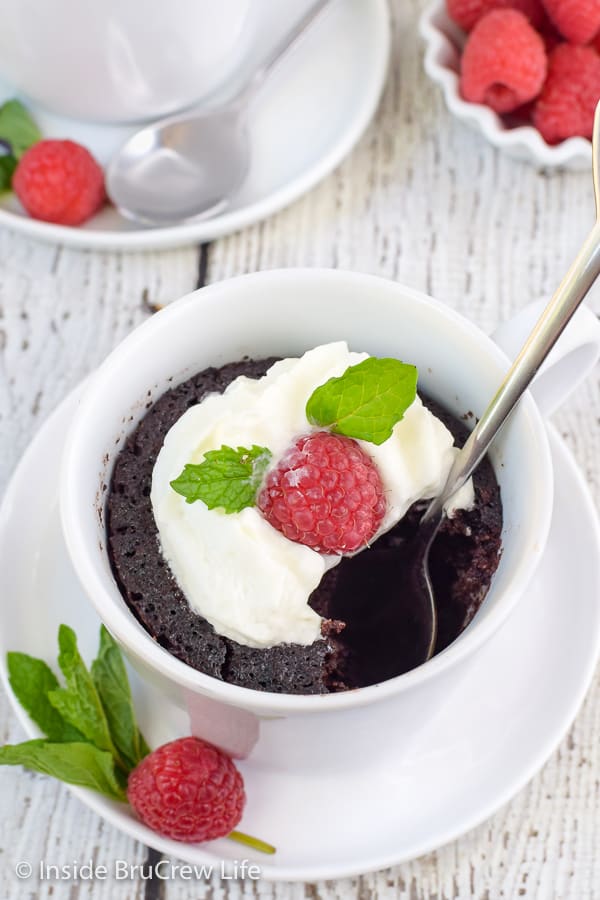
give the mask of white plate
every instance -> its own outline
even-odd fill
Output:
[[[126,805],[114,803],[87,789],[72,789],[81,800],[122,831],[166,853],[197,864],[254,857],[266,879],[314,881],[342,877],[389,866],[435,849],[481,822],[525,785],[555,748],[572,721],[591,680],[600,645],[600,530],[587,488],[571,456],[553,430],[550,434],[556,477],[556,506],[548,547],[535,582],[506,625],[477,656],[457,691],[443,698],[438,714],[417,733],[406,733],[392,702],[346,714],[356,720],[354,744],[343,747],[326,738],[321,717],[263,722],[260,740],[250,759],[240,764],[247,788],[248,805],[240,828],[278,845],[274,858],[253,854],[226,839],[206,845],[186,845],[161,838],[135,820]],[[85,658],[95,653],[99,622],[76,581],[63,546],[57,512],[56,481],[64,435],[78,397],[71,395],[45,424],[24,457],[8,489],[0,515],[0,567],[4,583],[0,592],[0,669],[15,710],[27,733],[34,736],[37,732],[10,693],[6,682],[5,655],[8,648],[28,652],[55,664],[57,624],[64,621],[76,629]],[[186,733],[186,718],[132,674],[132,683],[140,724],[152,746]]]
[[[145,249],[175,247],[213,239],[262,219],[291,203],[334,169],[356,144],[375,112],[386,77],[390,48],[390,28],[387,0],[336,0],[286,59],[257,98],[249,120],[252,161],[247,181],[227,212],[208,220],[163,228],[147,229],[123,219],[113,207],[107,207],[82,227],[73,228],[36,221],[25,214],[13,194],[0,194],[0,224],[34,237],[71,246],[102,249]],[[103,165],[135,128],[87,124],[51,115],[28,102],[45,137],[70,138],[85,144]],[[265,22],[259,41],[241,67],[246,73],[261,59],[264,50],[289,23],[289,5],[268,0],[254,0],[261,4]],[[0,83],[0,102],[14,95],[14,89]],[[294,1],[299,13],[309,0]]]
[[[528,162],[540,168],[549,169],[557,168],[578,171],[590,171],[592,162],[591,141],[580,137],[570,138],[553,147],[546,143],[539,132],[531,124],[514,127],[507,126],[503,119],[486,105],[469,102],[461,97],[459,85],[460,57],[465,40],[464,32],[447,16],[446,0],[434,0],[421,15],[419,30],[425,43],[425,69],[430,78],[441,87],[448,108],[452,114],[485,136],[488,141],[514,158]]]

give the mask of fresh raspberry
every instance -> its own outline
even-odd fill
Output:
[[[549,57],[549,67],[547,79],[541,94],[535,105],[533,113],[533,124],[549,144],[555,144],[574,135],[591,139],[596,105],[600,97],[600,58],[594,48],[561,44],[553,50]]]
[[[24,153],[16,169],[13,179],[13,187],[21,203],[32,217],[46,221],[66,225],[79,225],[93,215],[105,201],[104,177],[102,170],[88,150],[75,142],[67,140],[42,140]]]
[[[523,14],[515,10],[504,9],[490,12],[479,21],[469,36],[464,49],[461,65],[461,93],[466,101],[486,104],[499,113],[508,113],[536,97],[542,89],[547,70],[547,59],[542,38],[532,27]]]
[[[184,737],[161,746],[142,760],[129,776],[127,794],[129,802],[142,821],[152,829],[169,838],[187,842],[200,842],[212,840],[229,834],[240,821],[245,803],[245,793],[241,776],[230,758],[213,746],[195,737]]]
[[[545,20],[545,13],[542,4],[542,0],[446,0],[448,13],[451,18],[462,28],[466,31],[470,31],[481,18],[492,10],[509,8],[518,10],[524,14],[535,28],[540,28]]]
[[[376,533],[384,516],[386,506],[381,479],[374,462],[354,439],[322,431],[303,436],[286,452],[274,469],[269,472],[258,499],[258,506],[269,523],[291,540],[304,544],[318,551],[336,554],[351,553],[366,545]]]
[[[577,44],[586,44],[591,42],[600,29],[600,0],[543,0],[548,15],[560,33],[567,41]]]

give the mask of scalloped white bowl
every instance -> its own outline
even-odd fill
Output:
[[[526,161],[540,168],[551,169],[559,168],[579,171],[591,169],[591,142],[583,138],[571,138],[555,146],[548,145],[534,127],[529,125],[510,127],[492,110],[486,106],[465,101],[460,95],[459,84],[460,55],[465,39],[464,32],[448,17],[445,0],[434,0],[421,15],[419,26],[420,33],[425,43],[425,70],[429,77],[441,87],[448,108],[452,114],[486,137],[488,141],[514,158]]]

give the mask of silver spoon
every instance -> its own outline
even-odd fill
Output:
[[[248,107],[274,67],[331,0],[316,0],[307,12],[277,44],[241,90],[224,104],[199,113],[184,113],[152,124],[138,131],[123,145],[110,162],[106,172],[106,188],[110,199],[124,216],[148,225],[164,226],[218,214],[226,208],[246,177],[250,163],[250,146],[246,124]]]
[[[489,405],[462,448],[457,454],[443,491],[432,500],[421,520],[415,536],[393,549],[378,550],[376,544],[368,554],[358,554],[344,570],[342,563],[336,591],[341,606],[331,614],[347,621],[343,637],[363,683],[376,683],[414,668],[430,658],[435,650],[437,635],[437,609],[429,569],[429,550],[444,518],[444,505],[465,483],[482,460],[496,436],[600,273],[600,102],[596,110],[593,139],[593,175],[596,209],[596,222],[580,251],[534,328]],[[377,603],[380,597],[390,596],[390,585],[401,585],[403,589],[386,604]],[[349,610],[342,605],[350,596]]]

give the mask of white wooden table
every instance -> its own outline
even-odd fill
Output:
[[[154,304],[166,304],[199,285],[253,270],[293,265],[342,267],[377,273],[427,291],[468,316],[487,331],[528,301],[549,293],[558,282],[591,223],[593,203],[590,178],[583,174],[543,174],[503,156],[447,115],[439,94],[424,77],[416,26],[421,0],[394,0],[394,61],[379,114],[355,151],[332,176],[295,205],[266,222],[209,245],[166,252],[128,254],[81,252],[40,244],[0,230],[0,278],[1,424],[0,486],[4,486],[28,442],[54,407],[131,329],[150,315]],[[13,871],[17,859],[47,860],[59,864],[90,860],[106,864],[119,857],[136,864],[156,859],[156,853],[118,833],[51,779],[10,768],[0,769],[0,898],[153,898],[220,897],[254,893],[282,900],[296,898],[397,897],[403,900],[501,898],[596,900],[600,895],[600,683],[597,678],[573,727],[547,764],[525,789],[490,820],[452,844],[411,863],[357,879],[308,885],[168,881],[52,883],[18,882]],[[600,501],[600,389],[596,374],[555,419],[590,484],[596,501]],[[5,697],[0,695],[0,742],[24,739]],[[589,302],[600,311],[600,291]]]

